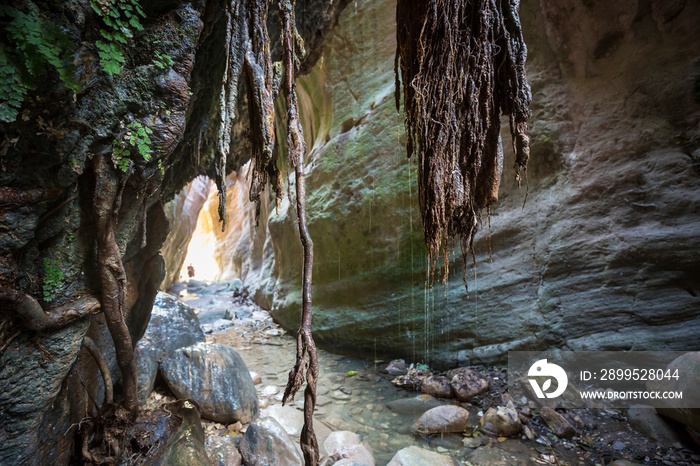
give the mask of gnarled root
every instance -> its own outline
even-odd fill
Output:
[[[101,373],[103,378],[105,389],[105,397],[104,404],[113,404],[113,385],[111,375],[107,366],[98,347],[90,337],[85,336],[81,345],[91,354]]]
[[[79,319],[91,314],[97,314],[100,310],[100,304],[98,300],[91,296],[82,297],[75,301],[58,306],[45,311],[36,299],[18,290],[6,287],[0,287],[0,308],[9,314],[18,316],[26,328],[36,331],[41,331],[62,328]]]
[[[114,342],[117,360],[122,376],[124,405],[134,419],[138,412],[137,378],[131,337],[123,315],[124,291],[126,284],[126,275],[121,260],[121,255],[115,239],[114,227],[116,215],[114,211],[118,187],[115,178],[114,169],[106,158],[99,156],[94,158],[95,188],[93,201],[97,232],[98,260],[102,293],[101,302],[107,325]]]

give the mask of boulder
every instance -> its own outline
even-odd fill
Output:
[[[682,443],[682,436],[678,434],[677,427],[680,424],[672,425],[670,421],[659,415],[653,406],[647,405],[633,405],[627,411],[627,418],[629,423],[634,429],[660,445],[665,446],[669,446],[678,442]]]
[[[269,417],[265,417],[257,420],[248,426],[239,446],[243,461],[246,466],[301,466],[303,462],[303,457],[300,449],[277,421]]]
[[[232,435],[227,435],[223,436],[209,436],[206,441],[205,446],[209,457],[213,462],[215,466],[240,466],[242,463],[242,458],[238,450],[237,445],[236,437]]]
[[[426,394],[436,397],[443,398],[452,398],[455,396],[448,378],[443,376],[428,376],[423,382],[421,386],[421,391]]]
[[[657,391],[682,391],[683,395],[682,405],[687,407],[678,407],[678,400],[655,400],[653,404],[661,415],[677,421],[684,425],[695,439],[700,439],[700,352],[688,352],[675,359],[667,366],[666,370],[673,374],[678,370],[679,380],[673,378],[657,380],[647,382],[647,389]]]
[[[239,354],[231,347],[214,343],[199,343],[195,345],[179,349],[164,359],[161,364],[161,373],[169,387],[178,398],[190,398],[199,404],[202,417],[226,424],[238,421],[250,423],[258,415],[258,403],[257,394],[249,372]]]
[[[522,425],[517,412],[514,408],[500,406],[496,408],[489,408],[480,420],[481,427],[488,433],[501,437],[507,437],[516,434],[521,431]]]
[[[412,431],[417,434],[430,434],[441,433],[464,432],[468,429],[469,425],[468,423],[469,413],[466,409],[453,405],[445,405],[430,409],[421,416],[412,427]]]
[[[383,372],[393,376],[406,374],[407,370],[407,365],[404,359],[397,359],[391,361],[386,367]]]
[[[576,429],[562,415],[551,408],[545,406],[540,409],[540,415],[554,434],[561,438],[567,439],[571,438],[577,434]]]
[[[179,348],[196,344],[205,341],[205,336],[200,327],[200,323],[194,309],[179,301],[167,293],[159,292],[156,297],[152,310],[150,319],[144,335],[135,348],[134,354],[137,370],[139,393],[140,402],[144,402],[152,392],[160,362]]]
[[[434,466],[454,466],[457,464],[454,459],[448,456],[439,454],[416,446],[411,446],[402,449],[397,452],[387,465],[388,466],[423,466],[427,465]]]
[[[324,444],[327,454],[327,458],[323,464],[326,465],[333,465],[344,464],[361,466],[375,466],[375,461],[371,447],[366,443],[355,433],[348,431],[337,431],[331,433],[325,441]]]
[[[162,457],[162,462],[158,463],[162,466],[211,466],[212,462],[208,456],[205,446],[205,437],[198,411],[194,404],[188,401],[180,402],[174,414],[184,419],[178,431],[170,441],[170,445]]]
[[[463,367],[452,370],[447,373],[447,376],[450,380],[451,389],[455,397],[462,401],[469,401],[475,396],[482,394],[488,389],[488,381],[478,376],[475,372],[468,368]]]

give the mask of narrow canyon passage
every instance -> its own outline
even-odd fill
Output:
[[[12,0],[0,6],[0,465],[365,465],[515,465],[687,466],[700,462],[700,2],[653,0],[586,1],[574,0],[85,0],[57,1]],[[282,406],[282,398],[298,389],[297,397]],[[319,375],[316,381],[314,347],[318,348]]]

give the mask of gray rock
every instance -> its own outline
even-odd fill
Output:
[[[450,456],[443,455],[415,446],[412,446],[402,449],[397,452],[387,465],[388,466],[424,466],[428,465],[433,466],[454,466],[457,464]]]
[[[480,420],[480,424],[485,431],[494,435],[507,437],[516,434],[521,431],[522,425],[516,410],[511,407],[506,407],[500,406],[496,408],[489,408]]]
[[[325,441],[324,444],[327,454],[327,460],[322,464],[327,465],[334,465],[343,464],[352,465],[375,466],[375,461],[371,447],[356,434],[349,431],[337,431],[331,433]]]
[[[551,408],[545,406],[540,409],[540,415],[555,435],[561,438],[567,439],[571,438],[577,434],[576,430],[562,415]]]
[[[386,366],[383,372],[387,373],[390,375],[401,375],[406,374],[407,370],[407,366],[405,360],[401,359],[393,360]]]
[[[257,420],[249,425],[241,441],[239,448],[245,466],[299,466],[303,464],[303,457],[300,449],[279,423],[272,418],[266,417]]]
[[[436,397],[443,398],[452,398],[455,396],[448,378],[443,376],[429,376],[421,383],[421,391],[426,394]]]
[[[417,417],[421,415],[428,410],[437,406],[441,406],[443,403],[431,396],[426,394],[408,398],[402,398],[388,402],[386,405],[390,410],[398,414]]]
[[[156,297],[149,322],[144,335],[135,348],[135,359],[139,384],[139,398],[141,402],[145,401],[152,391],[160,362],[168,355],[180,348],[205,341],[205,336],[200,327],[200,323],[194,309],[182,303],[166,293],[159,292]]]
[[[670,446],[678,442],[682,443],[682,439],[674,425],[658,414],[655,408],[649,405],[633,405],[627,411],[627,417],[628,421],[633,428],[658,444],[666,446]]]
[[[205,446],[209,457],[213,462],[215,466],[240,466],[242,463],[242,457],[239,453],[235,436],[231,435],[225,435],[223,436],[209,436],[206,440]]]
[[[464,432],[468,429],[469,423],[468,424],[469,413],[466,409],[453,405],[445,405],[430,409],[421,416],[412,427],[413,433],[428,434],[441,433]]]
[[[195,406],[188,401],[183,401],[175,413],[183,419],[183,422],[172,440],[169,447],[163,456],[160,466],[211,466],[212,462],[208,456],[205,446],[205,439],[199,415]]]
[[[679,381],[672,378],[646,382],[648,389],[656,391],[683,391],[683,406],[689,407],[678,407],[672,401],[656,400],[653,403],[659,413],[684,425],[690,430],[695,432],[694,437],[700,439],[700,402],[700,352],[688,352],[677,358],[667,366],[667,370],[673,375],[677,369],[679,376]]]
[[[482,394],[488,389],[488,381],[478,376],[475,372],[468,368],[458,368],[448,372],[446,377],[450,378],[450,385],[455,397],[456,397],[461,401],[469,401],[475,396]]]
[[[167,357],[161,362],[161,372],[167,384],[178,398],[190,398],[199,404],[202,417],[221,423],[232,423],[238,421],[250,423],[258,415],[258,405],[257,394],[249,372],[242,359],[233,348],[215,343],[199,343],[199,344],[176,350],[174,354]]]

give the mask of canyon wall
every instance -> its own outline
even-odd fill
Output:
[[[697,2],[627,1],[610,4],[561,0],[549,2],[522,1],[521,9],[525,38],[529,48],[528,74],[533,93],[531,126],[532,152],[527,186],[516,188],[509,134],[503,133],[506,159],[499,200],[484,219],[475,243],[475,268],[469,259],[467,271],[468,293],[462,281],[463,266],[458,246],[452,257],[448,283],[428,287],[417,195],[415,163],[406,159],[403,119],[394,108],[395,1],[358,1],[346,8],[329,37],[324,57],[298,85],[309,152],[306,161],[309,224],[315,248],[314,281],[314,326],[316,339],[328,348],[370,355],[391,355],[447,365],[504,361],[507,351],[556,347],[574,350],[691,350],[700,347],[700,132],[700,6]],[[300,314],[301,252],[293,211],[287,201],[243,243],[237,241],[233,260],[222,247],[222,269],[241,271],[244,282],[285,328],[296,330]],[[266,272],[246,275],[242,270],[246,247],[252,251],[248,268]],[[248,232],[254,222],[247,216],[240,227]],[[238,214],[245,209],[244,204],[230,200]]]

